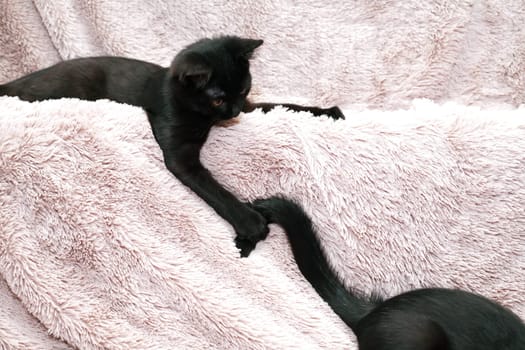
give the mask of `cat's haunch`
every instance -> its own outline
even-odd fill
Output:
[[[286,232],[296,262],[301,272],[317,292],[356,334],[360,350],[525,350],[525,326],[518,316],[502,306],[479,295],[460,290],[433,288],[413,290],[385,300],[375,296],[363,296],[345,287],[337,277],[326,258],[309,217],[299,205],[282,197],[274,197],[253,202],[253,206],[271,222],[279,224]]]

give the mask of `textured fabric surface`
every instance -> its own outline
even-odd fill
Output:
[[[180,349],[211,348],[266,349],[351,348],[352,335],[302,278],[295,265],[282,231],[274,225],[270,235],[247,259],[240,259],[233,244],[233,229],[166,170],[142,110],[106,101],[59,100],[32,104],[5,97],[0,99],[0,205],[0,272],[14,294],[2,289],[10,304],[2,305],[0,332],[10,335],[6,341],[37,343],[46,330],[72,346],[84,349]],[[486,111],[454,105],[439,106],[423,100],[406,112],[347,112],[351,119],[336,122],[278,109],[266,115],[258,111],[243,116],[231,126],[214,128],[201,157],[217,179],[244,200],[280,193],[299,200],[313,217],[332,263],[347,283],[363,291],[375,290],[387,296],[418,286],[462,287],[496,299],[524,316],[525,261],[524,246],[525,122],[522,110]],[[41,325],[27,315],[8,311],[14,309],[26,309]],[[22,331],[15,325],[27,323],[33,328]]]
[[[344,106],[347,120],[338,122],[278,109],[266,115],[258,111],[241,116],[227,127],[214,127],[202,153],[202,161],[219,180],[244,201],[279,193],[298,199],[312,216],[331,261],[345,283],[360,290],[392,295],[417,286],[460,287],[493,298],[525,317],[525,109],[516,107],[525,102],[524,8],[521,1],[365,1],[232,1],[54,1],[0,0],[0,83],[64,59],[105,54],[127,56],[167,65],[181,47],[203,36],[233,34],[266,40],[253,59],[253,100]],[[0,96],[0,349],[356,349],[353,335],[298,273],[282,231],[276,225],[248,259],[240,259],[234,245],[232,228],[166,170],[142,110],[106,101],[59,100],[32,104]]]
[[[359,1],[283,0],[248,1],[180,0],[175,2],[160,0],[143,1],[91,0],[0,0],[0,83],[64,59],[104,54],[128,56],[166,65],[182,47],[204,36],[234,34],[266,40],[259,50],[253,65],[255,95],[273,100],[360,105],[367,107],[390,109],[405,107],[415,98],[429,98],[435,100],[456,100],[468,104],[509,103],[517,106],[525,101],[525,32],[522,25],[525,21],[525,7],[522,0],[444,0],[425,2],[414,0]]]

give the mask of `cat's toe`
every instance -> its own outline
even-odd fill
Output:
[[[243,259],[243,257],[248,257],[251,252],[255,249],[256,243],[253,242],[249,240],[241,238],[238,235],[235,239],[236,248],[237,247],[240,251],[240,255]]]
[[[330,108],[327,111],[327,115],[334,119],[335,120],[341,119],[345,120],[345,116],[339,107],[335,106]]]

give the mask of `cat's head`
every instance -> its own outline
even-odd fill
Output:
[[[188,111],[194,112],[200,118],[204,118],[212,122],[234,118],[242,111],[248,94],[251,88],[251,77],[249,69],[249,62],[254,50],[262,44],[263,40],[246,39],[233,36],[225,36],[211,39],[203,39],[186,47],[174,59],[169,71],[172,96],[176,101],[177,105]]]

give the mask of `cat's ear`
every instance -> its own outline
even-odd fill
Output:
[[[259,39],[249,39],[239,38],[238,41],[238,50],[237,48],[238,57],[248,60],[251,59],[252,56],[255,49],[262,45],[264,41]]]
[[[173,62],[170,69],[170,73],[172,77],[187,85],[191,85],[197,88],[203,88],[209,81],[213,72],[212,68],[208,65],[200,55],[191,52],[187,52],[177,56]]]

